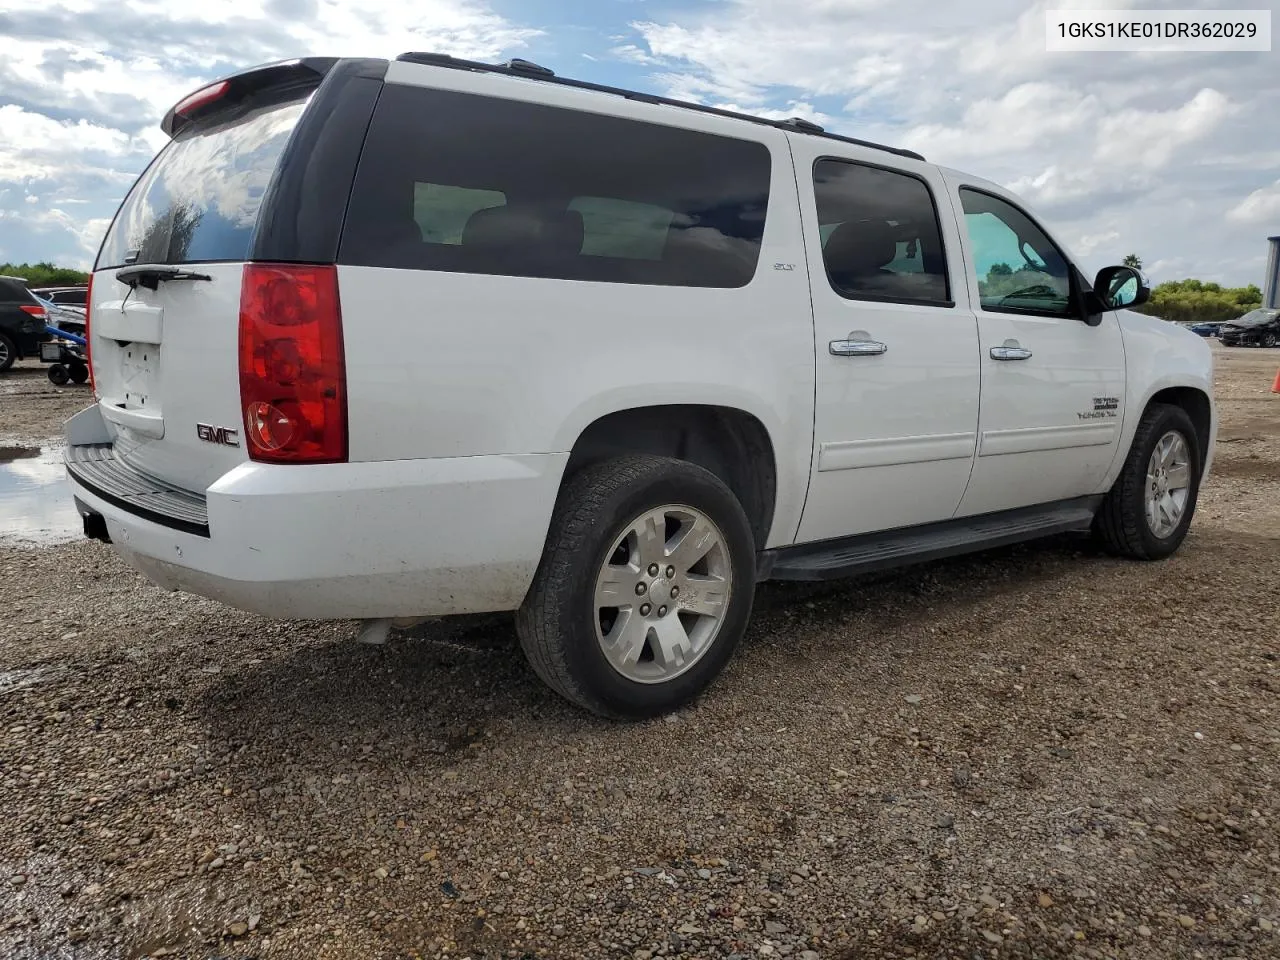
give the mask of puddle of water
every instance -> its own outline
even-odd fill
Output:
[[[72,540],[82,535],[82,522],[73,501],[59,450],[51,448],[0,446],[0,541],[42,546]]]

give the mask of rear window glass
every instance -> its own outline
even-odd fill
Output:
[[[0,277],[0,301],[6,302],[33,303],[38,299],[35,294],[31,292],[23,279]]]
[[[369,131],[348,210],[339,259],[342,263],[395,268],[661,285],[740,287],[751,281],[759,257],[769,193],[770,154],[761,143],[541,105],[391,84],[384,91]]]
[[[190,125],[163,149],[126,197],[104,241],[96,266],[97,270],[132,263],[171,263],[247,260],[261,202],[282,153],[307,102],[303,99],[251,108],[228,119]]]

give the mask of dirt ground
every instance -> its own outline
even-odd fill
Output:
[[[1185,548],[1167,563],[1121,563],[1072,538],[847,583],[762,587],[747,645],[709,696],[677,716],[641,725],[605,724],[568,707],[539,685],[518,655],[508,617],[486,617],[426,626],[379,649],[355,645],[351,624],[271,622],[147,585],[95,542],[38,549],[0,545],[0,955],[9,958],[553,958],[750,957],[837,958],[1280,957],[1280,400],[1269,392],[1280,351],[1217,349],[1220,429],[1216,465]],[[47,437],[87,398],[83,390],[50,387],[39,368],[0,380],[0,446]]]

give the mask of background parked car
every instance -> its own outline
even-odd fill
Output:
[[[1220,341],[1226,346],[1252,346],[1273,347],[1280,343],[1280,310],[1275,309],[1259,308],[1223,325],[1219,333]]]
[[[16,360],[38,354],[38,343],[49,338],[44,328],[47,321],[48,308],[27,288],[27,281],[21,277],[0,276],[0,372],[8,370]]]
[[[32,292],[43,298],[61,306],[75,307],[83,311],[86,307],[88,290],[87,285],[79,286],[45,287],[32,288]]]
[[[1193,323],[1188,325],[1190,330],[1200,336],[1208,338],[1218,336],[1223,325],[1222,321],[1205,322]]]
[[[62,330],[83,336],[86,328],[86,315],[84,309],[68,305],[62,305],[52,301],[37,292],[33,291],[36,297],[47,310],[47,323]]]

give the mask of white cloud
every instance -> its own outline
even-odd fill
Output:
[[[1121,10],[1137,6],[1136,0],[1109,0],[1104,4],[1090,0],[1040,0],[1013,18],[994,18],[982,24],[982,29],[970,29],[957,45],[959,68],[967,73],[999,78],[1007,82],[1016,77],[1044,73],[1045,58],[1056,56],[1046,52],[1045,14],[1048,9],[1106,9]],[[1076,56],[1068,53],[1057,55],[1062,58]]]
[[[111,222],[111,217],[96,217],[85,219],[58,208],[32,210],[28,208],[19,210],[0,209],[0,227],[7,225],[14,228],[27,237],[29,242],[52,235],[66,236],[71,242],[57,259],[60,264],[87,270]],[[38,258],[10,246],[0,252],[0,260],[30,261]]]
[[[783,0],[722,0],[701,12],[636,23],[630,62],[653,65],[652,81],[674,94],[733,104],[774,117],[791,103],[807,103],[831,117],[828,129],[875,141],[913,147],[932,160],[1009,185],[1036,207],[1057,235],[1077,239],[1080,256],[1102,264],[1130,252],[1190,273],[1237,284],[1254,280],[1258,233],[1241,227],[1275,217],[1271,188],[1258,191],[1258,171],[1273,171],[1280,151],[1280,131],[1258,118],[1274,116],[1280,99],[1280,77],[1269,54],[1047,54],[1043,17],[1048,7],[1093,8],[1098,0],[979,0],[970,4],[824,3],[819,11]],[[1150,6],[1145,0],[1111,0],[1109,7]],[[1215,0],[1191,0],[1182,7],[1223,6]]]
[[[1077,239],[1075,249],[1082,255],[1087,257],[1092,255],[1099,247],[1112,244],[1122,238],[1118,231],[1112,230],[1102,233],[1082,236]]]
[[[496,14],[483,0],[384,0],[372,8],[340,0],[228,0],[194,5],[183,0],[7,0],[0,26],[0,92],[9,105],[0,108],[0,240],[5,258],[83,261],[93,252],[128,185],[167,139],[157,126],[167,108],[211,79],[248,65],[302,55],[359,55],[391,57],[413,49],[445,50],[459,56],[490,60],[519,48],[540,33]],[[218,184],[219,202],[234,206],[247,184]],[[25,196],[30,184],[41,183],[37,201],[8,199]]]
[[[1158,169],[1167,165],[1180,147],[1204,139],[1238,109],[1224,94],[1212,89],[1202,89],[1189,101],[1176,109],[1145,111],[1131,109],[1109,114],[1102,119],[1098,131],[1097,159],[1115,164],[1135,163],[1150,169]]]
[[[115,163],[135,153],[150,153],[143,143],[123,132],[83,120],[59,121],[14,104],[0,105],[0,128],[5,131],[4,139],[0,141],[0,181],[23,183],[48,180],[90,163]]]
[[[926,124],[912,128],[903,139],[907,146],[947,160],[1006,154],[1057,139],[1087,134],[1103,110],[1096,97],[1088,96],[1059,85],[1038,82],[1021,84],[998,98],[978,100],[965,109],[963,116],[954,125]]]
[[[1233,222],[1268,224],[1273,227],[1280,228],[1280,179],[1269,185],[1255,190],[1227,213],[1227,218]]]
[[[1007,187],[1033,204],[1048,207],[1057,206],[1083,200],[1093,196],[1114,185],[1094,169],[1074,166],[1068,167],[1052,164],[1035,176],[1021,176],[1011,181]]]

